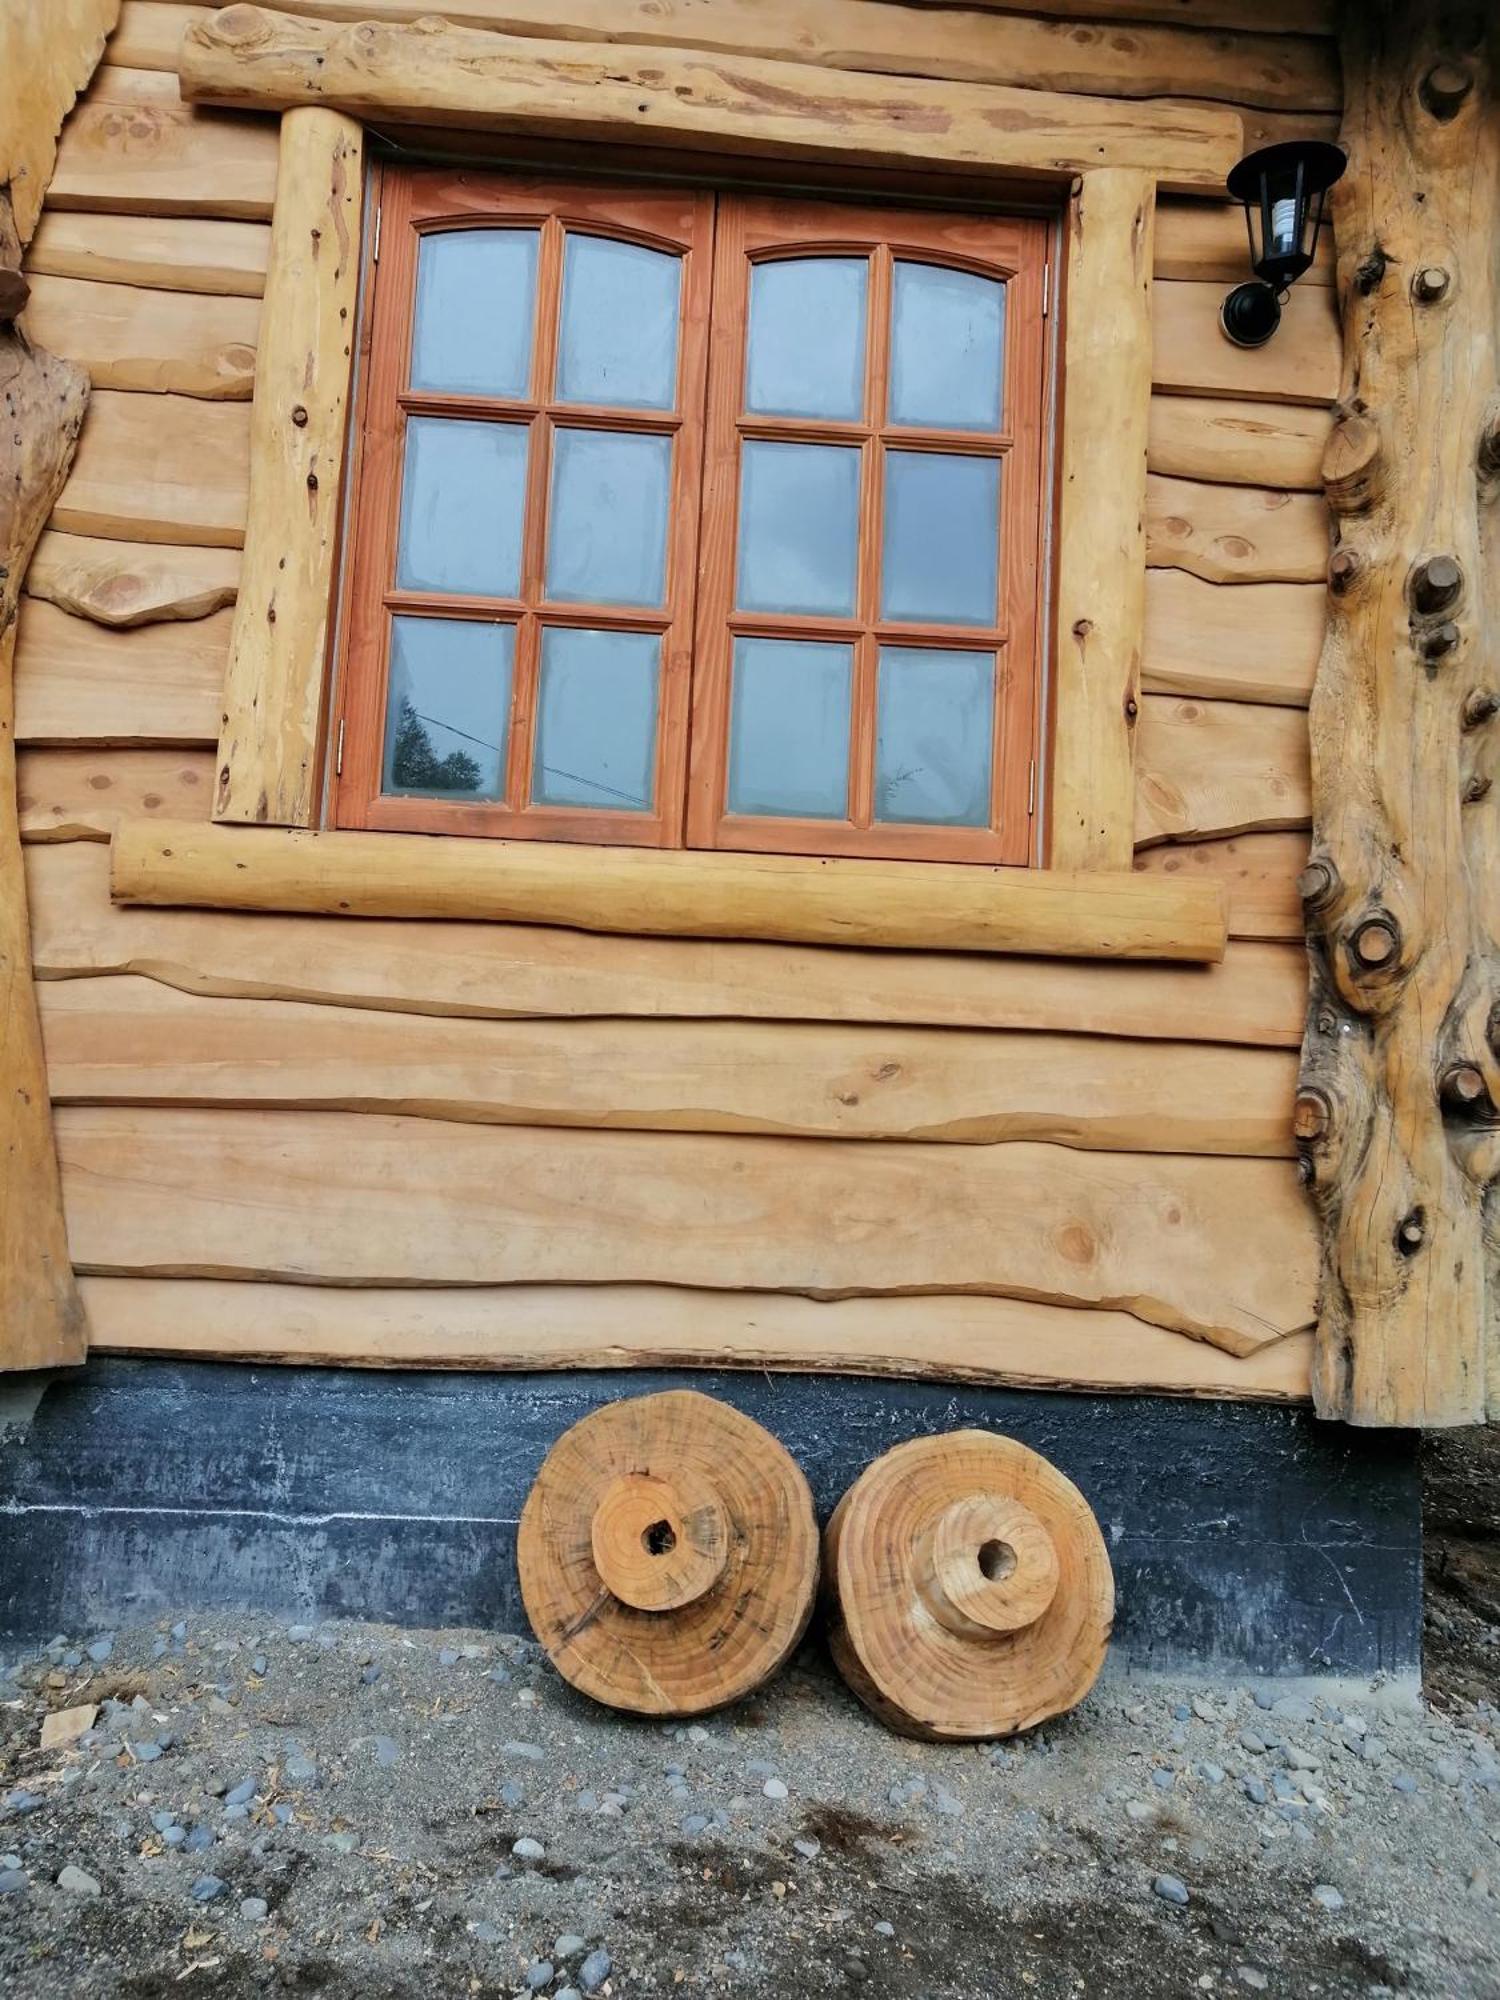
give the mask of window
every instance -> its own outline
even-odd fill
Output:
[[[596,842],[1025,863],[1031,856],[1031,767],[1038,726],[1044,223],[667,190],[598,189],[425,169],[385,175],[348,569],[337,824]]]

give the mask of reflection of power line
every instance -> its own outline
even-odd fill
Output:
[[[648,802],[638,795],[609,786],[601,781],[549,764],[540,766],[545,775],[563,778],[570,782],[623,801],[626,805],[642,810],[648,809]],[[413,709],[412,713],[421,721],[492,752],[498,757],[502,754],[502,746],[471,734],[432,716]]]

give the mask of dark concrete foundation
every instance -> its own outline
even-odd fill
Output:
[[[877,1454],[904,1439],[968,1425],[1011,1434],[1047,1456],[1079,1484],[1103,1524],[1117,1579],[1116,1663],[1129,1668],[1227,1674],[1415,1677],[1420,1649],[1420,1516],[1415,1434],[1348,1431],[1287,1407],[1027,1392],[812,1376],[684,1372],[516,1374],[399,1373],[102,1359],[47,1384],[34,1404],[14,1377],[7,1391],[12,1427],[0,1435],[0,1634],[19,1641],[150,1619],[167,1610],[243,1609],[308,1619],[337,1616],[410,1624],[525,1629],[514,1567],[517,1515],[544,1453],[565,1428],[605,1401],[664,1388],[694,1386],[740,1407],[778,1435],[806,1469],[822,1516]]]

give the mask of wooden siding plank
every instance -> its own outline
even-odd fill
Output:
[[[657,49],[641,54],[606,45],[522,39],[443,24],[337,26],[239,5],[187,30],[180,71],[184,97],[199,102],[283,111],[310,102],[375,120],[584,140],[639,140],[753,155],[891,162],[918,160],[928,169],[1069,176],[1100,167],[1136,168],[1175,188],[1217,188],[1240,154],[1243,130],[1235,113],[1156,99],[1130,103],[997,85],[865,76],[805,64]]]
[[[1207,872],[1220,882],[1228,895],[1231,938],[1302,943],[1306,929],[1296,881],[1308,858],[1309,840],[1305,832],[1259,834],[1149,846],[1136,853],[1136,869],[1173,875]]]
[[[572,1286],[485,1288],[464,1291],[363,1290],[199,1280],[85,1278],[80,1283],[99,1351],[361,1366],[496,1369],[691,1366],[793,1369],[1074,1389],[1135,1390],[1241,1399],[1302,1400],[1308,1395],[1310,1337],[1296,1334],[1241,1358],[1119,1314],[985,1298],[930,1296],[917,1303],[886,1299],[815,1301],[769,1293],[716,1293],[672,1287]]]
[[[95,388],[177,393],[216,400],[249,400],[253,384],[261,308],[254,300],[145,289],[125,284],[33,275],[28,320],[33,336],[85,367]]]
[[[28,858],[34,960],[39,978],[138,973],[190,992],[482,1018],[621,1016],[776,1019],[1048,1030],[1062,1022],[1075,1032],[1291,1048],[1300,1042],[1307,993],[1303,952],[1258,945],[1230,947],[1222,964],[1207,969],[927,953],[870,955],[842,948],[615,937],[533,926],[268,915],[111,905],[110,856],[94,844],[31,848]],[[31,753],[24,790],[35,797],[35,819],[93,816],[162,815],[150,802],[186,784],[203,800],[207,767],[164,753],[96,754]]]
[[[18,805],[22,838],[28,842],[81,840],[107,843],[121,817],[207,818],[213,778],[213,755],[154,748],[121,750],[98,747],[82,749],[26,749],[18,757]],[[101,872],[107,875],[107,857],[99,856]]]
[[[224,611],[202,620],[115,633],[65,613],[43,599],[23,599],[16,651],[17,741],[29,744],[109,743],[212,744],[217,731],[231,615]]]
[[[1300,711],[1286,708],[1150,696],[1142,703],[1135,830],[1137,845],[1163,840],[1199,839],[1250,831],[1300,829],[1309,825],[1311,806],[1307,717]]]
[[[1046,859],[1052,867],[1118,869],[1130,866],[1133,727],[1143,648],[1145,539],[1144,518],[1151,343],[1150,316],[1154,187],[1145,175],[1115,170],[1086,174],[1070,218],[1064,402],[1059,482],[1058,569],[1054,679],[1055,725]]]
[[[1230,591],[1182,570],[1154,569],[1147,574],[1145,663],[1142,684],[1151,693],[1201,696],[1306,708],[1322,643],[1327,592],[1317,584],[1248,584]]]
[[[1210,396],[1153,394],[1149,416],[1148,462],[1151,472],[1195,480],[1316,492],[1322,491],[1322,455],[1332,429],[1332,413],[1324,409],[1266,402],[1250,403]]]
[[[48,201],[51,207],[112,213],[222,217],[265,221],[271,217],[275,191],[276,132],[266,121],[200,111],[180,101],[175,78],[151,72],[108,68],[100,70],[86,99],[76,108],[62,135]]]
[[[54,508],[49,525],[58,530],[88,536],[230,548],[242,547],[248,501],[251,412],[246,404],[204,402],[190,398],[101,391],[94,394],[71,474]]]
[[[1084,1149],[1291,1158],[1296,1059],[1290,1052],[1054,1034],[744,1022],[503,1022],[191,995],[144,978],[124,976],[44,983],[38,995],[54,1102],[384,1112],[467,1122],[607,1130],[729,1132],[974,1144],[1033,1139]]]
[[[814,1301],[791,1295],[663,1287],[558,1285],[437,1291],[335,1288],[226,1281],[90,1277],[80,1284],[97,1351],[330,1365],[475,1369],[624,1368],[644,1365],[803,1369],[868,1375],[1269,1400],[1303,1400],[1307,1395],[1311,1337],[1297,1333],[1241,1358],[1121,1314],[966,1295]]]
[[[1338,26],[1338,0],[970,0],[980,8],[1003,7],[1034,14],[1114,22],[1121,14],[1134,20],[1171,21],[1207,29],[1242,29],[1253,33],[1285,31],[1331,35]]]
[[[49,209],[43,217],[28,253],[27,269],[45,275],[154,287],[158,289],[257,298],[263,293],[270,232],[265,224],[182,217],[116,214],[107,216]]]
[[[1207,282],[1226,288],[1251,276],[1244,207],[1228,201],[1213,202],[1166,197],[1158,203],[1154,268],[1157,278]],[[1334,259],[1331,227],[1322,233],[1311,268],[1298,282],[1300,286],[1332,287],[1334,280]]]
[[[439,917],[553,924],[603,932],[853,944],[880,950],[925,949],[1196,962],[1221,959],[1225,942],[1223,904],[1207,890],[1175,892],[1123,876],[939,863],[909,863],[750,853],[674,851],[378,833],[183,826],[155,828],[122,824],[112,849],[114,895],[122,902],[386,917]]]
[[[1327,406],[1337,397],[1341,360],[1341,338],[1333,293],[1327,287],[1297,285],[1289,294],[1275,339],[1258,349],[1239,348],[1223,334],[1218,318],[1225,288],[1216,283],[1158,279],[1152,290],[1153,381],[1159,389],[1190,394],[1208,392],[1249,400]]]
[[[233,603],[238,587],[240,556],[235,550],[130,542],[49,532],[42,536],[26,575],[27,595],[50,602],[61,610],[111,628],[129,628],[154,622],[200,619]]]
[[[665,1283],[829,1297],[956,1290],[1117,1309],[1244,1354],[1310,1324],[1315,1308],[1316,1245],[1311,1213],[1289,1162],[1086,1152],[1035,1143],[966,1147],[867,1142],[852,1153],[840,1140],[529,1130],[344,1113],[62,1107],[55,1117],[74,1264],[86,1274],[268,1278],[348,1284]]]
[[[1262,582],[1321,582],[1325,576],[1329,550],[1329,513],[1321,495],[1195,482],[1151,473],[1147,482],[1147,561],[1153,567],[1180,568],[1217,585]]]
[[[300,108],[282,118],[278,190],[266,289],[264,334],[256,360],[245,555],[223,687],[215,813],[221,820],[305,826],[312,823],[324,698],[327,641],[334,597],[347,411],[358,300],[363,133],[356,121],[319,108]]]

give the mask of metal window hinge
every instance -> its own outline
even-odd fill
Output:
[[[1034,816],[1036,799],[1036,762],[1034,758],[1029,762],[1028,791],[1028,817]]]
[[[372,264],[379,264],[382,209],[381,205],[377,204],[373,225],[372,240]]]
[[[1050,308],[1050,263],[1044,264],[1043,271],[1042,301],[1041,310],[1043,319],[1049,316]]]
[[[335,756],[335,774],[341,776],[343,765],[345,734],[345,720],[341,717],[338,723]]]

